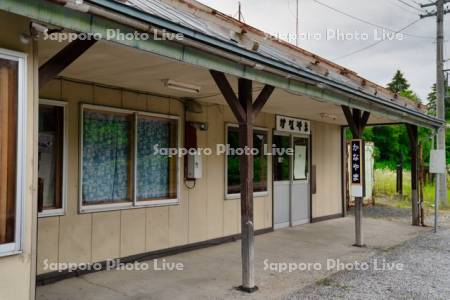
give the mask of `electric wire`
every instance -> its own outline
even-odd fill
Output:
[[[377,45],[382,43],[383,42],[387,40],[385,39],[383,39],[364,47],[351,52],[341,56],[335,58],[332,60],[337,60],[345,58],[364,51]],[[411,23],[395,32],[395,34],[399,33],[408,28],[412,26],[421,20],[422,19],[417,19]]]
[[[423,9],[422,9],[411,4],[404,0],[396,0],[399,2],[405,5],[418,11],[419,12],[423,13],[424,12]]]
[[[322,2],[318,0],[312,0],[315,2],[320,5],[325,7],[340,14],[368,25],[381,29],[391,32],[398,33],[397,30],[386,27],[361,18],[350,14],[334,7]],[[407,33],[402,33],[405,35],[411,37],[423,39],[435,40],[436,39],[432,37],[420,36]],[[405,29],[400,29],[403,30]]]

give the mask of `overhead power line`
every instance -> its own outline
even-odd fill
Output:
[[[351,52],[341,56],[335,58],[332,60],[337,60],[345,58],[364,51],[377,45],[382,43],[383,42],[387,40],[383,39],[364,47]],[[418,19],[416,20],[404,27],[396,31],[395,34],[399,33],[408,28],[412,26],[421,20],[422,19]]]
[[[416,6],[411,4],[408,2],[404,0],[396,0],[399,2],[407,6],[416,10],[420,12],[422,12],[424,11],[420,8]]]
[[[397,30],[381,25],[372,22],[350,14],[336,8],[320,1],[318,0],[312,0],[315,2],[320,5],[325,7],[338,13],[368,25],[391,32],[396,33],[398,33]],[[407,33],[402,33],[405,35],[411,37],[423,39],[434,40],[436,39],[432,37],[420,36]],[[403,30],[405,29],[400,29]]]

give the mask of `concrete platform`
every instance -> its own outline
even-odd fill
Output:
[[[164,260],[169,263],[182,263],[183,271],[154,270],[154,262],[149,261],[149,270],[141,271],[112,270],[94,273],[37,288],[36,296],[38,300],[76,299],[93,300],[138,299],[256,299],[281,298],[301,289],[305,286],[313,283],[336,271],[336,268],[327,268],[327,259],[338,260],[343,263],[366,260],[381,250],[395,247],[427,230],[409,225],[404,222],[397,222],[366,218],[363,224],[366,248],[351,247],[354,240],[354,220],[350,217],[279,230],[272,233],[257,236],[255,242],[256,268],[256,281],[260,291],[247,295],[232,288],[241,284],[240,242],[239,241],[167,257]],[[294,263],[299,267],[308,269],[302,271],[298,270],[279,272],[273,268],[283,266],[276,263]],[[159,259],[158,264],[161,268],[163,260]]]

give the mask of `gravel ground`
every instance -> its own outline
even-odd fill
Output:
[[[343,270],[319,281],[288,297],[288,299],[450,299],[450,242],[449,213],[440,213],[442,226],[436,235],[431,230],[416,238],[394,248],[379,252],[366,262],[369,267],[365,270]],[[392,212],[388,212],[382,207],[376,207],[365,208],[366,216],[383,217],[383,212],[387,212],[388,216],[396,218],[409,218],[410,214],[406,210],[389,208]],[[428,224],[432,224],[432,219],[430,215],[427,220]],[[388,270],[389,266],[395,266],[394,270]]]
[[[363,207],[363,217],[377,218],[390,219],[411,219],[411,209],[390,207],[385,205],[376,204],[378,205]],[[353,215],[355,209],[351,209],[348,213],[349,215]]]

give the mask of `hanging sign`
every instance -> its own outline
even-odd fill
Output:
[[[351,140],[351,182],[351,196],[356,197],[363,197],[364,195],[363,187],[364,183],[364,171],[363,173],[364,167],[363,165],[364,161],[363,153],[364,145],[363,140],[359,139]]]
[[[293,133],[306,134],[310,134],[310,121],[295,118],[277,115],[276,118],[276,130],[281,131]]]

